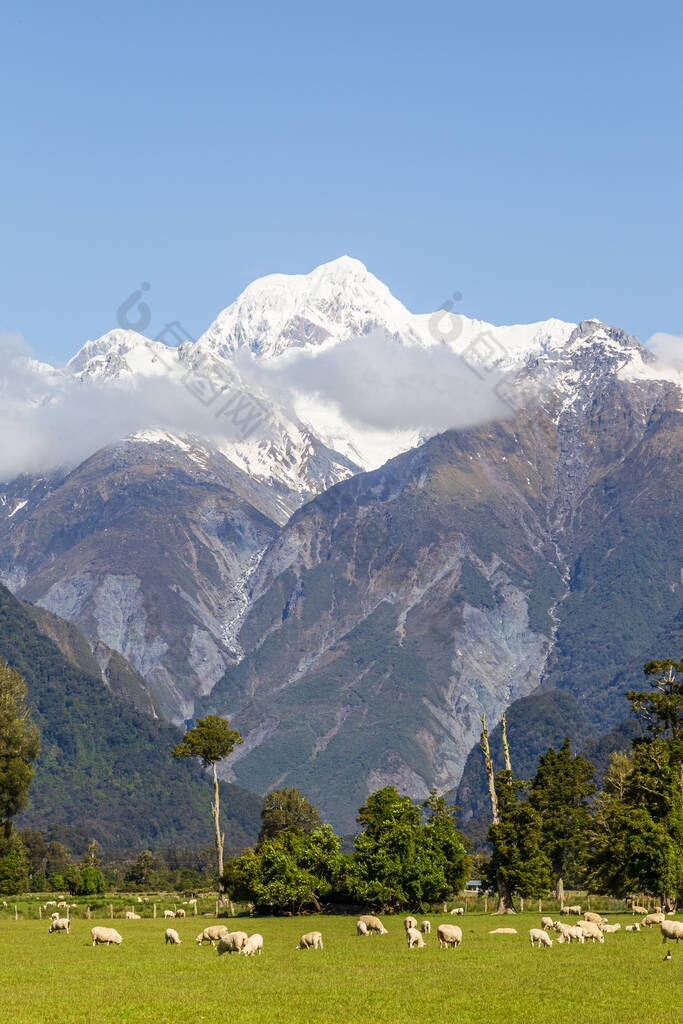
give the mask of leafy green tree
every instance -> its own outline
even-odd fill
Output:
[[[520,799],[520,795],[526,791],[529,784],[513,776],[512,772],[505,769],[496,773],[495,782],[498,801],[499,822],[491,824],[486,836],[494,849],[489,864],[487,880],[492,888],[500,883],[507,892],[524,898],[541,897],[551,885],[552,871],[549,859],[542,849],[542,817],[527,799]]]
[[[453,821],[455,820],[457,813],[461,807],[457,805],[448,805],[444,795],[439,795],[437,790],[434,786],[430,791],[428,798],[421,804],[427,814],[430,821],[434,821],[440,818]]]
[[[143,850],[138,855],[135,862],[131,865],[126,874],[125,881],[142,890],[148,890],[154,888],[158,880],[157,863],[151,851],[147,850]]]
[[[323,902],[338,897],[346,871],[347,859],[340,851],[338,838],[328,824],[310,833],[297,830],[280,830],[273,838],[265,839],[255,848],[228,862],[223,879],[224,888],[233,898],[252,901],[260,912],[298,912],[311,905],[319,913]]]
[[[26,803],[34,770],[33,764],[40,751],[39,733],[32,721],[26,703],[27,688],[24,679],[4,661],[0,660],[0,831],[6,840],[10,839],[12,819]]]
[[[96,839],[92,839],[88,845],[86,851],[83,856],[81,863],[83,867],[89,867],[96,868],[100,866],[101,862],[99,855],[99,846]]]
[[[262,823],[258,839],[259,844],[267,839],[271,839],[283,831],[295,831],[309,834],[321,828],[323,823],[317,809],[295,788],[286,787],[280,790],[275,790],[266,795],[261,812]]]
[[[0,857],[0,894],[6,895],[22,893],[28,891],[29,885],[29,861],[24,847],[18,834],[14,832],[3,843],[3,848]]]
[[[356,839],[349,880],[351,896],[364,905],[398,910],[407,907],[416,908],[421,902],[434,902],[449,898],[462,888],[467,875],[469,860],[464,844],[449,815],[443,815],[437,805],[429,821],[422,825],[420,809],[393,787],[386,787],[369,796],[359,813],[358,820],[366,827]]]
[[[683,894],[683,662],[672,659],[649,661],[644,667],[644,672],[651,682],[651,690],[627,692],[632,712],[641,718],[647,734],[634,740],[631,759],[613,756],[592,824],[590,861],[595,885],[617,895],[645,892],[665,900]]]
[[[590,816],[589,799],[595,792],[593,764],[579,755],[572,758],[568,736],[557,752],[551,747],[540,757],[536,774],[531,781],[530,804],[541,815],[542,847],[549,859],[556,879],[557,898],[563,904],[564,892],[564,880],[569,876],[572,883],[576,884],[579,872],[585,859]]]
[[[225,837],[220,825],[220,808],[217,764],[233,752],[235,745],[243,743],[241,735],[237,730],[230,729],[228,721],[220,716],[210,715],[204,718],[198,718],[195,726],[188,731],[183,738],[173,749],[173,755],[176,759],[191,758],[198,758],[206,769],[211,767],[213,775],[214,796],[211,808],[215,835],[219,890],[223,899],[222,881],[224,870],[223,854]]]

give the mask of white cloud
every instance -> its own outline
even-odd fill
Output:
[[[653,352],[661,365],[681,371],[683,367],[683,337],[661,332],[653,334],[646,343],[646,348]]]

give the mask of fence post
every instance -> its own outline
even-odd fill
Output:
[[[215,915],[218,919],[219,913],[219,903],[220,902],[216,901],[215,910]]]
[[[524,899],[522,898],[520,898],[520,912],[523,913],[524,911]]]
[[[16,903],[14,906],[14,911],[15,921],[19,920],[18,919],[18,913]]]
[[[42,908],[40,905],[38,906],[39,920],[42,920]]]
[[[230,913],[231,917],[235,917],[235,908],[233,903],[232,900],[229,900]]]
[[[484,913],[487,914],[488,910],[488,899],[485,895],[484,900]]]
[[[113,905],[111,904],[110,903],[109,908],[110,914],[109,912],[110,919],[113,919],[114,914],[113,913]]]
[[[89,920],[91,919],[91,909],[89,905],[86,910],[86,919]]]

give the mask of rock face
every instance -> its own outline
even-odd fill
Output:
[[[230,761],[229,776],[255,792],[286,784],[299,786],[337,826],[349,830],[367,791],[390,782],[417,797],[464,782],[475,803],[476,762],[467,758],[479,734],[482,711],[492,728],[509,705],[522,762],[561,732],[582,741],[615,726],[623,717],[624,668],[657,653],[680,607],[680,537],[675,528],[680,490],[680,390],[674,375],[653,364],[638,340],[594,320],[574,326],[557,321],[500,328],[456,316],[446,341],[436,333],[434,317],[413,316],[357,261],[344,259],[294,279],[279,275],[253,283],[197,342],[173,349],[120,329],[85,345],[63,372],[42,366],[31,391],[31,408],[40,407],[48,383],[53,400],[93,387],[101,398],[157,394],[157,387],[209,387],[207,374],[238,382],[251,403],[263,400],[252,368],[284,365],[293,354],[335,352],[357,359],[357,337],[377,331],[419,357],[446,343],[470,374],[498,397],[493,422],[426,438],[420,429],[377,432],[330,413],[315,394],[296,402],[269,400],[268,430],[221,438],[199,417],[193,434],[160,404],[123,440],[107,443],[70,469],[16,477],[0,488],[0,578],[19,596],[76,624],[104,660],[102,644],[124,656],[144,678],[163,715],[178,723],[210,709],[231,717],[246,739]]]

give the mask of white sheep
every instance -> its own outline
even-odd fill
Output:
[[[140,920],[141,916],[132,911],[126,911],[125,915],[125,919],[130,920]]]
[[[425,948],[425,943],[420,932],[414,927],[410,927],[406,929],[406,936],[409,949],[410,948]]]
[[[683,937],[683,922],[679,921],[669,920],[664,919],[660,924],[660,928],[662,936],[663,943],[665,943],[669,940],[675,940],[677,944]]]
[[[361,915],[359,919],[361,921],[366,925],[369,933],[386,934],[388,933],[380,919],[372,915]]]
[[[581,915],[581,906],[579,905],[573,905],[568,908],[569,913],[577,915]]]
[[[50,919],[54,921],[55,920],[59,919],[61,915],[57,912],[53,912],[50,916]]]
[[[601,943],[604,943],[604,937],[601,929],[594,921],[588,921],[584,920],[578,922],[578,927],[580,927],[586,938],[591,938],[594,944],[596,940]]]
[[[407,932],[411,928],[417,928],[417,919],[413,916],[407,916],[404,920],[404,926]]]
[[[64,908],[68,907],[68,903],[66,901],[62,900],[57,903],[58,908],[59,907]]]
[[[119,945],[122,943],[122,937],[115,929],[101,926],[96,926],[91,929],[92,945],[101,944],[109,945],[113,943]]]
[[[616,923],[610,924],[608,923],[603,925],[602,929],[603,933],[613,933],[619,931],[621,927],[620,923]]]
[[[48,933],[63,931],[70,935],[70,920],[67,918],[61,918],[57,918],[52,920],[48,930]]]
[[[539,948],[552,946],[553,942],[545,930],[536,928],[529,929],[529,938],[532,948],[537,944]]]
[[[186,911],[184,909],[180,908],[175,911],[175,917],[178,918],[185,918],[186,915]]]
[[[633,902],[631,909],[633,914],[647,914],[647,908],[641,906]]]
[[[583,920],[595,923],[600,929],[608,921],[599,914],[594,912],[586,911],[583,916]]]
[[[567,907],[564,906],[560,908],[560,914],[564,916],[565,915],[569,915],[570,913],[570,909],[567,905]]]
[[[452,915],[456,915],[460,916],[464,915],[464,909],[463,907],[459,907],[451,910],[450,913]]]
[[[165,909],[163,912],[163,917],[166,919],[175,917],[175,913],[174,911],[169,909]]]
[[[165,944],[177,945],[181,944],[181,940],[176,930],[171,928],[167,928],[165,932]]]
[[[356,931],[358,936],[366,936],[369,934],[367,926],[364,921],[358,919],[356,926]]]
[[[633,924],[625,926],[625,931],[630,932],[639,932],[641,929],[640,923],[633,923]]]
[[[541,928],[546,930],[553,927],[553,921],[551,917],[543,916],[541,922]]]
[[[665,921],[665,917],[664,913],[658,912],[660,913],[650,913],[644,917],[641,923],[642,925],[647,927],[651,927],[656,924],[660,924]]]
[[[582,944],[585,942],[585,935],[581,927],[577,925],[568,925],[558,921],[553,923],[554,930],[560,933],[559,937],[557,941],[567,941],[570,945],[573,940],[577,941]]]
[[[421,924],[421,930],[423,934],[431,934],[431,922],[428,920],[424,920]]]
[[[510,928],[502,927],[493,930],[488,933],[491,934],[517,934],[517,930],[514,928]]]
[[[457,948],[462,941],[462,932],[459,926],[446,924],[439,924],[437,930],[437,935],[439,942],[440,948],[445,948],[450,947]]]
[[[323,941],[322,934],[318,931],[313,931],[303,935],[295,948],[297,950],[312,949],[323,949]]]
[[[259,933],[253,933],[248,939],[239,952],[242,955],[253,955],[256,953],[261,954],[263,946],[263,936]]]
[[[217,952],[220,957],[225,953],[231,954],[233,952],[239,953],[248,940],[247,932],[239,931],[225,933],[219,941],[217,948]]]
[[[208,926],[196,936],[196,943],[201,946],[205,942],[209,942],[213,945],[214,943],[219,941],[222,937],[228,933],[228,928],[224,925],[215,925],[211,926]]]

